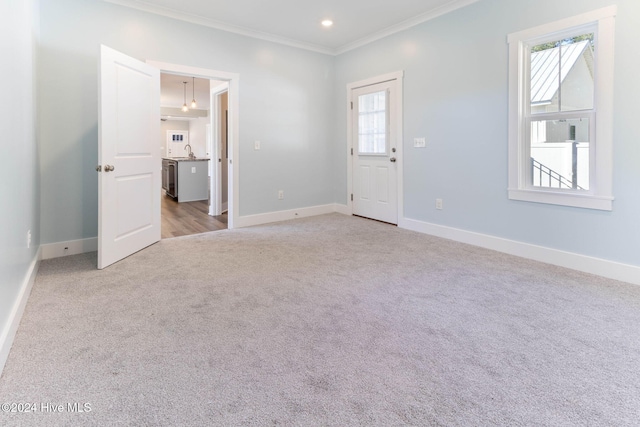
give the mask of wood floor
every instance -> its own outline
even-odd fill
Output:
[[[216,216],[208,216],[208,203],[206,200],[202,201],[179,203],[170,197],[162,194],[161,199],[161,238],[168,238],[227,229],[227,214]]]

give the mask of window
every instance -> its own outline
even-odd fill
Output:
[[[509,35],[509,199],[605,210],[612,210],[612,200],[613,42],[615,6],[613,6]]]
[[[358,150],[359,154],[378,155],[387,155],[387,146],[386,142],[387,136],[387,91],[380,91],[373,93],[366,94],[358,96]]]

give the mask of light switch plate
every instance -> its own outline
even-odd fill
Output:
[[[417,148],[422,148],[426,147],[426,141],[424,137],[420,137],[422,138],[414,138],[414,147]]]
[[[261,144],[259,140],[256,140],[254,143],[254,149],[256,150],[260,150],[260,146]]]
[[[196,173],[196,168],[195,166],[191,168],[191,173],[194,173],[192,174]]]

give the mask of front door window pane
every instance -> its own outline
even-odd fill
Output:
[[[358,146],[359,154],[372,154],[374,155],[387,154],[387,112],[386,91],[379,92],[358,96]]]

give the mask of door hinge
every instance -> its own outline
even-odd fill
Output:
[[[351,107],[351,110],[353,110],[353,102],[350,103]]]
[[[353,148],[351,148],[351,155],[355,154],[354,153]]]
[[[353,194],[351,194],[351,201],[353,201]]]

